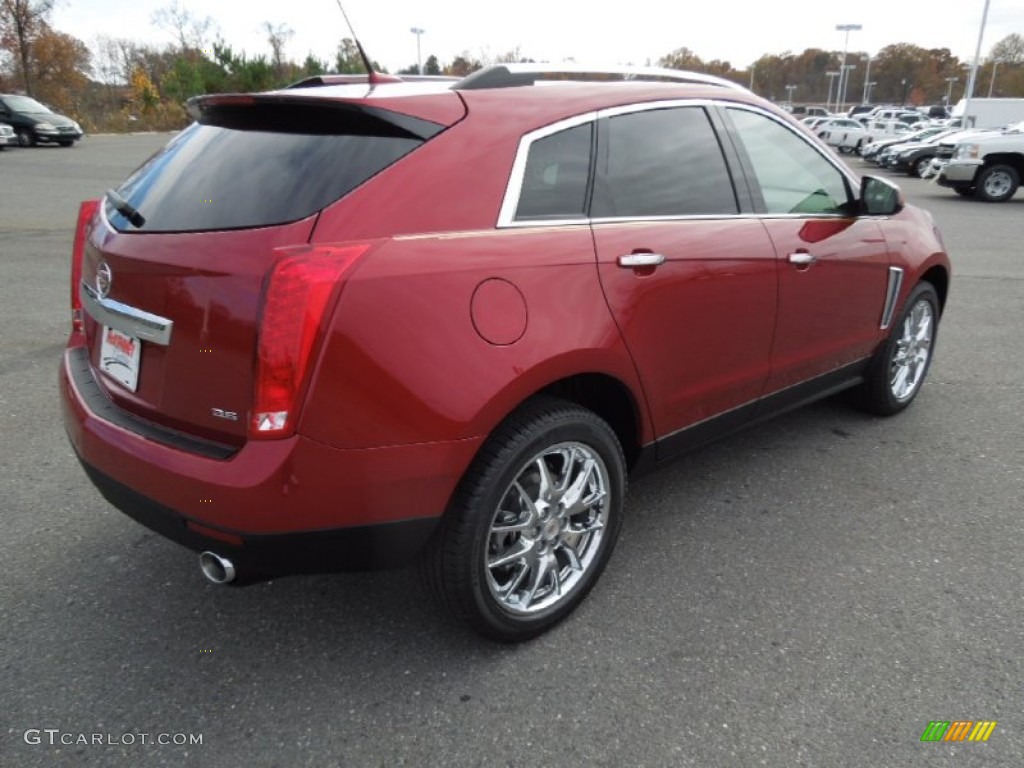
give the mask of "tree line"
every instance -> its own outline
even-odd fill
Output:
[[[265,22],[266,50],[253,56],[236,50],[219,36],[212,18],[195,15],[177,0],[153,13],[152,22],[166,33],[170,41],[162,47],[119,37],[103,37],[88,44],[50,25],[55,0],[0,0],[0,92],[19,92],[30,95],[79,120],[87,131],[179,128],[189,122],[183,105],[192,96],[205,93],[267,91],[307,77],[328,73],[352,74],[366,71],[353,39],[341,38],[333,59],[323,60],[309,53],[302,62],[287,58],[285,51],[293,32],[287,25]],[[946,49],[927,49],[908,43],[895,43],[871,56],[863,52],[847,52],[846,104],[858,103],[869,96],[872,102],[921,105],[961,99],[968,80],[968,65]],[[765,54],[742,70],[723,60],[706,61],[684,46],[648,64],[709,73],[733,80],[772,100],[809,104],[837,103],[841,52],[810,48],[800,53]],[[995,44],[979,69],[975,96],[1024,96],[1024,37],[1014,33]],[[528,61],[518,49],[496,56],[465,52],[446,62],[431,54],[423,62],[423,74],[462,76],[490,63]],[[416,74],[417,62],[398,70],[397,74]],[[378,71],[388,71],[373,61]]]

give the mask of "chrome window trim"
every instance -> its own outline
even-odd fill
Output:
[[[800,129],[789,124],[782,118],[758,106],[741,102],[719,99],[691,99],[681,98],[636,103],[601,109],[561,120],[528,133],[520,139],[496,224],[497,229],[539,227],[632,222],[637,221],[673,221],[748,218],[771,219],[779,218],[822,219],[849,219],[849,214],[835,213],[806,214],[778,213],[693,214],[673,216],[611,217],[515,220],[515,214],[522,188],[526,164],[532,144],[538,140],[567,129],[606,118],[646,111],[684,107],[743,109],[770,119],[789,131],[815,151],[847,181],[854,200],[860,183],[854,172],[817,144]]]
[[[553,123],[526,134],[520,139],[497,222],[499,228],[514,226],[535,226],[539,223],[552,226],[556,225],[560,226],[570,223],[588,223],[586,217],[560,219],[556,220],[535,219],[520,221],[515,221],[515,213],[518,206],[527,161],[532,144],[536,141],[559,132],[595,121],[598,114],[595,110]]]
[[[859,188],[859,178],[835,156],[828,150],[822,148],[802,130],[790,124],[776,115],[758,106],[739,102],[719,102],[719,105],[727,109],[740,109],[759,114],[772,120],[782,127],[788,130],[814,150],[829,164],[839,172],[850,184],[850,192],[856,192]]]
[[[498,229],[527,227],[560,226],[591,223],[604,220],[585,217],[558,219],[532,219],[516,220],[515,215],[521,193],[527,160],[533,143],[538,140],[567,129],[608,117],[639,112],[688,106],[708,108],[719,102],[709,99],[688,99],[684,98],[635,103],[593,111],[561,120],[523,135],[520,140],[496,224]],[[696,217],[682,215],[678,217],[640,217],[635,220],[676,220]],[[710,218],[724,218],[735,214],[721,214]]]
[[[880,330],[886,330],[890,326],[895,312],[897,299],[901,289],[904,277],[904,272],[903,268],[897,267],[889,267],[885,301],[881,318]]]
[[[169,345],[173,328],[173,321],[108,298],[100,298],[93,288],[83,280],[80,284],[79,293],[83,308],[97,322],[143,340],[164,346]]]

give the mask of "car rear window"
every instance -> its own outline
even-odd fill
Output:
[[[259,122],[239,128],[217,125],[192,124],[142,166],[116,191],[145,218],[141,227],[135,227],[107,200],[106,213],[114,228],[127,232],[172,232],[233,229],[275,225],[302,219],[324,208],[422,144],[424,139],[403,134],[382,124],[377,136],[363,121],[347,133],[343,124],[330,126],[334,133],[280,131],[274,126],[264,130]]]

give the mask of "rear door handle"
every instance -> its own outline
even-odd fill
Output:
[[[635,253],[619,256],[617,262],[620,267],[631,268],[649,266],[657,266],[665,263],[665,258],[663,255],[654,253]]]
[[[792,264],[799,266],[808,266],[812,264],[816,261],[816,257],[808,252],[795,252],[788,255],[788,261]]]

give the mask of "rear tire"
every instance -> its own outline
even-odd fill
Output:
[[[921,282],[910,293],[899,316],[893,324],[888,337],[871,362],[864,383],[852,392],[855,404],[864,410],[878,415],[889,416],[902,411],[916,398],[930,367],[939,322],[939,300],[935,289],[929,282]]]
[[[421,562],[424,579],[436,601],[485,637],[505,642],[521,641],[540,634],[571,613],[593,587],[610,557],[621,526],[626,470],[621,446],[611,427],[593,412],[561,399],[540,396],[524,405],[505,420],[487,440],[462,481]]]

